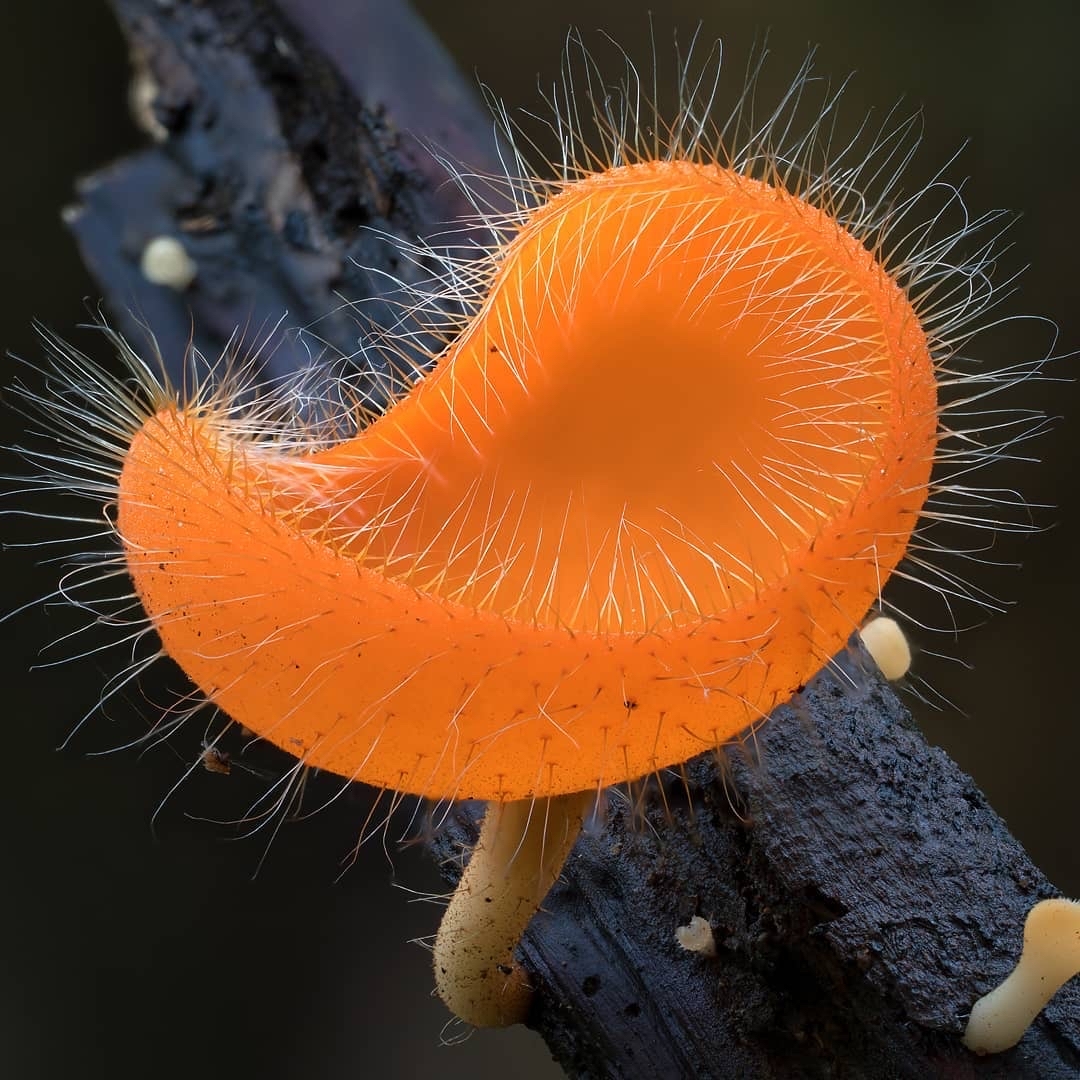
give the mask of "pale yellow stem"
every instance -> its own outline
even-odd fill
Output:
[[[596,792],[585,792],[543,799],[493,803],[488,806],[477,845],[445,913],[434,945],[434,968],[438,993],[449,1009],[466,1022],[479,1027],[507,1026],[524,1020],[533,994],[524,972],[514,957],[514,950],[534,914],[559,875],[587,815],[595,804]]]
[[[1080,903],[1060,898],[1039,901],[1031,910],[1026,919],[1021,956],[1015,968],[1002,984],[978,1000],[973,1007],[963,1039],[968,1048],[980,1054],[998,1053],[1015,1045],[1039,1013],[1062,985],[1080,971]]]

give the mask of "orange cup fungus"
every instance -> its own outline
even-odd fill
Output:
[[[904,196],[897,179],[914,150],[913,121],[882,128],[868,149],[860,133],[833,153],[836,98],[827,98],[808,132],[794,134],[810,78],[809,64],[767,120],[755,119],[752,82],[726,124],[710,126],[718,66],[682,67],[679,116],[668,126],[654,115],[631,64],[620,89],[606,88],[582,45],[571,39],[585,78],[578,98],[570,55],[551,130],[562,145],[557,180],[536,180],[501,109],[512,164],[504,180],[516,209],[500,214],[470,176],[458,176],[496,242],[479,260],[423,245],[402,245],[402,257],[435,266],[436,289],[414,289],[400,344],[386,330],[373,346],[394,364],[434,330],[446,348],[368,423],[359,410],[330,418],[351,430],[337,441],[287,420],[288,393],[247,406],[236,392],[250,368],[186,397],[161,384],[126,344],[120,348],[135,379],[122,384],[53,341],[61,394],[20,391],[67,447],[30,456],[44,468],[35,485],[112,502],[126,570],[151,627],[210,704],[299,760],[348,779],[440,800],[474,797],[496,802],[433,949],[440,995],[472,1024],[509,1023],[527,1014],[529,987],[512,954],[523,927],[556,877],[596,793],[719,747],[794,695],[861,627],[902,558],[945,601],[986,599],[931,557],[952,550],[936,529],[960,524],[1011,529],[1012,491],[972,487],[971,474],[1011,453],[1044,425],[1041,413],[995,408],[989,399],[1039,371],[1046,358],[995,370],[974,369],[961,353],[997,296],[991,276],[997,234],[964,251],[998,216],[969,217],[956,189],[941,183]],[[910,651],[903,647],[883,668],[902,675]],[[113,683],[110,693],[139,671],[142,660]],[[444,311],[468,310],[460,328]],[[603,149],[588,144],[583,119]]]
[[[579,38],[571,36],[549,127],[559,146],[552,180],[540,179],[523,154],[534,143],[497,104],[506,176],[455,175],[478,213],[460,247],[396,242],[398,259],[431,269],[431,287],[398,282],[411,310],[365,341],[377,361],[312,425],[293,402],[311,403],[305,383],[258,390],[258,360],[228,358],[195,389],[176,390],[118,338],[124,380],[47,336],[54,362],[44,390],[14,387],[51,438],[23,487],[76,495],[99,505],[83,519],[119,536],[122,556],[85,551],[85,534],[59,593],[116,625],[140,602],[146,616],[125,640],[153,631],[212,706],[311,767],[428,798],[513,800],[588,791],[643,776],[724,743],[789,698],[862,627],[894,571],[927,585],[944,601],[993,602],[940,562],[939,554],[977,560],[979,548],[957,549],[953,526],[1028,530],[1021,496],[971,480],[982,467],[1010,457],[1045,425],[1041,412],[995,406],[996,397],[1039,372],[1049,357],[986,368],[964,354],[1002,292],[994,282],[1000,214],[969,215],[957,188],[938,178],[908,194],[899,185],[918,144],[918,119],[865,123],[845,142],[837,121],[839,95],[815,95],[809,60],[771,114],[760,116],[755,71],[728,118],[713,122],[720,54],[679,56],[678,115],[665,123],[627,58],[621,85],[608,86]],[[865,632],[871,645],[888,632],[892,673],[905,671],[910,650],[885,619]],[[99,586],[120,563],[135,592],[103,603]],[[389,403],[373,409],[361,388],[388,366]],[[108,697],[154,657],[137,660],[109,684]],[[477,227],[494,241],[477,258]]]
[[[928,493],[937,429],[936,379],[927,338],[910,301],[873,252],[825,211],[793,193],[710,162],[663,160],[616,166],[562,186],[491,259],[489,292],[470,324],[407,395],[349,441],[312,453],[277,450],[234,436],[208,412],[167,402],[134,435],[119,480],[118,526],[137,593],[169,653],[213,702],[235,720],[308,763],[352,779],[436,798],[518,799],[592,789],[654,771],[720,745],[787,699],[841,648],[878,599],[881,584],[902,557]]]

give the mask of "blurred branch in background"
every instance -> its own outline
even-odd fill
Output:
[[[977,1060],[958,1043],[967,1008],[1005,973],[1017,951],[1024,914],[1037,899],[1055,893],[965,775],[915,731],[905,710],[854,652],[721,762],[708,755],[667,781],[616,796],[605,826],[583,838],[564,877],[527,936],[522,953],[539,990],[531,1022],[573,1076],[1074,1076],[1080,1068],[1080,990],[1067,988],[1015,1052]],[[488,121],[438,46],[404,4],[215,0],[200,4],[113,0],[134,57],[145,125],[156,144],[85,181],[69,224],[118,324],[136,341],[149,326],[166,358],[180,365],[190,341],[213,358],[240,327],[242,350],[262,343],[271,376],[313,361],[356,355],[359,326],[341,298],[378,305],[382,269],[405,273],[380,233],[412,239],[459,217],[468,207],[411,132],[423,132],[454,158],[494,170]],[[198,270],[193,288],[180,292],[148,283],[139,265],[147,243],[159,235],[180,238]],[[450,878],[474,832],[477,807],[460,807],[432,845]],[[707,918],[717,937],[716,958],[680,950],[673,932],[696,914]]]

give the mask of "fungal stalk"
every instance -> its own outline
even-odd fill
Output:
[[[1080,903],[1062,898],[1040,901],[1030,911],[1025,922],[1022,951],[1016,967],[1000,985],[978,1000],[973,1007],[963,1038],[964,1045],[978,1054],[999,1053],[1017,1044],[1026,1030],[1064,983],[1080,972]]]
[[[434,946],[434,967],[437,990],[445,1005],[461,1019],[478,1027],[505,1026],[524,1021],[533,995],[525,973],[513,952],[540,904],[559,875],[585,819],[597,800],[594,791],[534,801],[493,802],[488,806],[479,839],[443,917]]]

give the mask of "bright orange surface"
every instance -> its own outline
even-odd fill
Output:
[[[936,442],[936,385],[926,337],[905,295],[863,246],[825,214],[791,195],[714,166],[675,162],[620,167],[572,184],[535,214],[499,258],[485,307],[424,380],[357,438],[325,452],[287,455],[228,435],[227,421],[167,408],[151,418],[133,440],[121,477],[119,523],[136,587],[169,652],[208,696],[237,721],[308,762],[342,775],[434,797],[518,797],[574,791],[637,777],[722,743],[786,699],[845,644],[906,548],[925,498]]]

